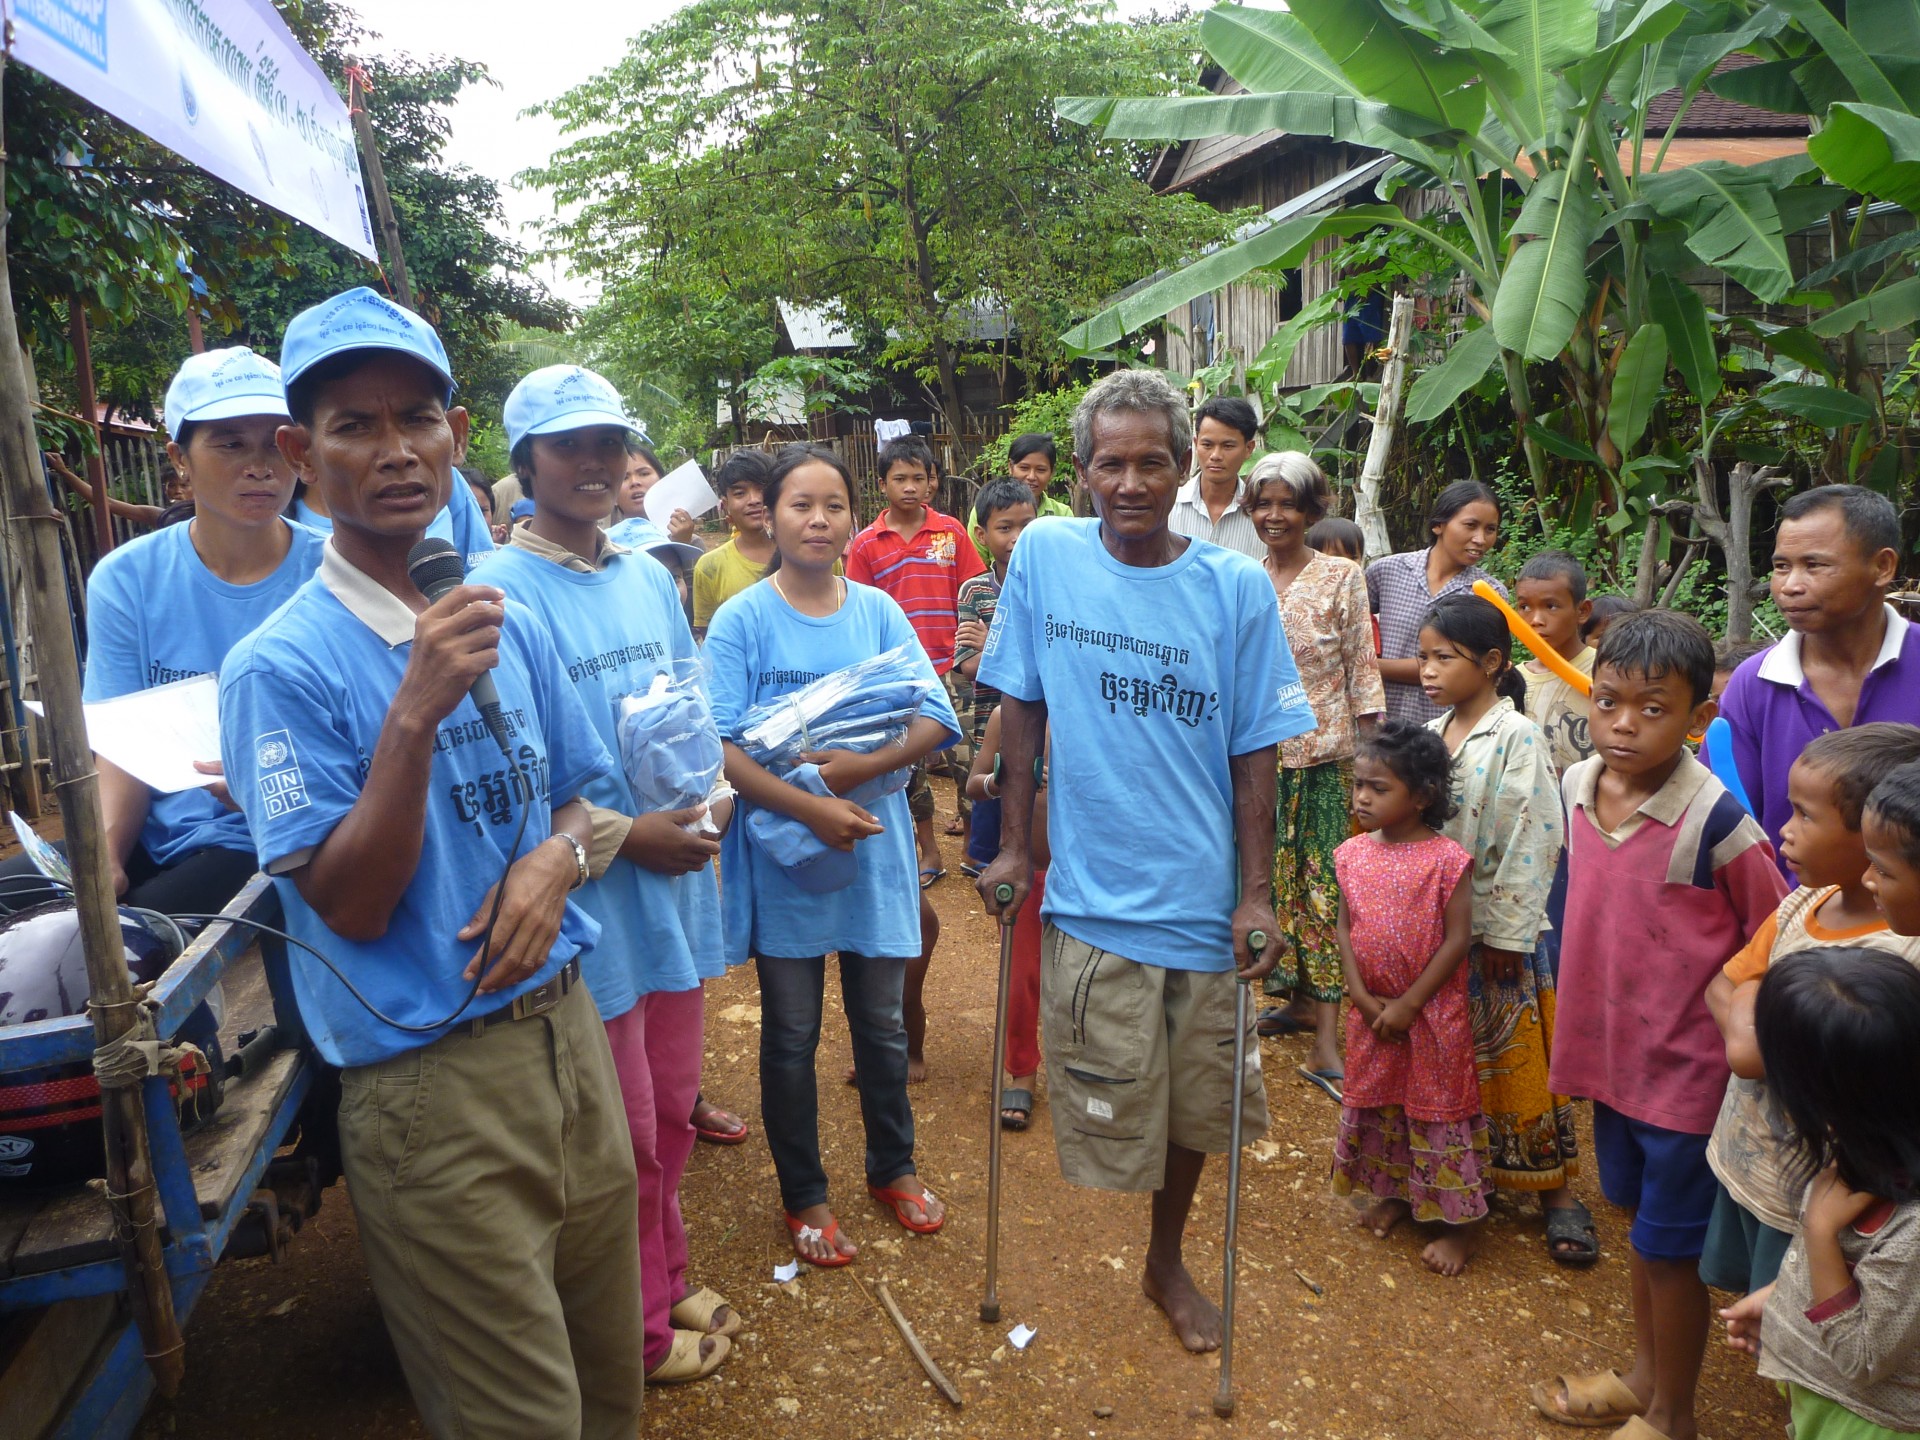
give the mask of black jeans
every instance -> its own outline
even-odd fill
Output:
[[[825,956],[794,959],[762,956],[757,961],[761,998],[761,1114],[778,1175],[783,1206],[790,1215],[827,1200],[828,1187],[819,1149],[816,1056],[823,1016]],[[914,1121],[907,1093],[908,1050],[903,1018],[904,960],[839,953],[843,1007],[849,1023],[866,1143],[865,1172],[868,1183],[877,1186],[914,1172]]]
[[[136,846],[125,864],[130,886],[120,903],[165,914],[218,913],[258,870],[253,852],[213,848],[193,852],[165,868],[157,867],[142,846]],[[0,914],[8,914],[49,900],[66,898],[66,893],[45,882],[24,852],[0,864]],[[63,842],[54,847],[66,854]]]

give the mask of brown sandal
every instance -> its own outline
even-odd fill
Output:
[[[1529,1398],[1542,1416],[1555,1423],[1584,1428],[1616,1427],[1643,1414],[1644,1407],[1615,1369],[1586,1375],[1563,1374],[1554,1378],[1565,1397],[1564,1409],[1556,1399],[1552,1384],[1536,1383],[1530,1387]]]

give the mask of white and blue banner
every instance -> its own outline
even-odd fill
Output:
[[[313,59],[302,50],[267,0],[0,0],[12,32],[11,56],[61,84],[223,180],[369,258],[377,258],[347,105]]]

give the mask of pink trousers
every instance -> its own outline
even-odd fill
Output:
[[[636,1165],[645,1368],[651,1371],[666,1359],[674,1335],[669,1312],[683,1293],[688,1254],[678,1190],[696,1140],[691,1118],[699,1087],[703,1047],[703,988],[647,995],[631,1009],[605,1024],[626,1113]]]

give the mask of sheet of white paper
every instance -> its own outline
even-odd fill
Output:
[[[1022,1323],[1009,1332],[1008,1339],[1017,1349],[1025,1350],[1038,1332],[1031,1327]]]
[[[776,1282],[784,1284],[793,1281],[797,1276],[799,1269],[799,1262],[795,1260],[787,1263],[775,1266],[773,1270],[773,1275]]]
[[[220,760],[217,676],[205,675],[84,705],[90,748],[158,792],[173,793],[213,784],[219,777],[196,772],[192,762]],[[35,714],[45,714],[38,702],[27,702]]]
[[[670,472],[649,489],[645,497],[644,507],[647,518],[664,528],[676,509],[684,509],[695,518],[717,507],[720,502],[698,464],[690,460]]]

